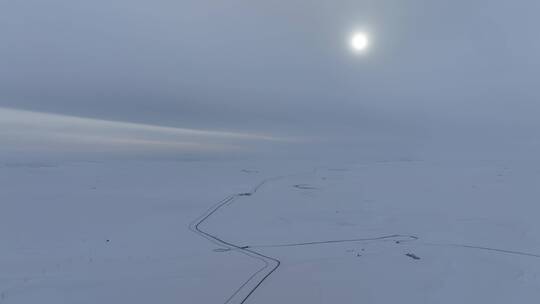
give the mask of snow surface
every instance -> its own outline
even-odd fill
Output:
[[[315,162],[253,161],[217,161],[195,162],[152,161],[117,161],[50,163],[3,163],[0,167],[0,303],[227,303],[240,303],[272,265],[241,252],[250,250],[280,261],[279,267],[247,298],[246,303],[537,303],[540,299],[540,230],[538,198],[540,193],[540,164],[515,161],[464,162],[408,161],[404,160],[325,164]],[[199,225],[201,229],[235,246],[225,246],[207,239],[188,228],[212,206],[229,196],[243,193],[214,213]],[[264,180],[274,177],[254,192],[253,188]],[[260,270],[259,277],[245,282]]]

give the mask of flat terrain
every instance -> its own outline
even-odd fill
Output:
[[[107,162],[89,163],[4,163],[0,167],[0,303],[228,303],[423,303],[537,303],[540,299],[540,228],[538,199],[540,195],[540,165],[522,162],[369,162],[346,164],[259,162]]]

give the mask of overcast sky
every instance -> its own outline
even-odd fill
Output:
[[[410,125],[416,128],[420,121],[461,121],[465,124],[535,124],[540,108],[538,86],[540,75],[539,1],[533,0],[502,1],[438,0],[270,0],[92,0],[0,1],[0,107],[108,120],[185,128],[305,134],[318,129],[353,129],[375,124],[382,129]],[[347,38],[356,29],[366,30],[372,38],[370,52],[359,56],[349,51]]]

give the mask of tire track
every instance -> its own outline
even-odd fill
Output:
[[[226,207],[235,202],[238,198],[253,195],[263,186],[269,182],[284,178],[285,176],[280,176],[269,178],[256,185],[250,192],[234,194],[229,196],[212,206],[188,226],[191,231],[208,240],[214,244],[229,250],[235,251],[262,262],[264,266],[251,275],[240,287],[236,289],[230,297],[224,302],[225,304],[234,303],[238,303],[242,304],[246,302],[251,295],[257,290],[268,277],[280,267],[281,261],[277,259],[260,253],[243,246],[224,240],[216,235],[201,228],[201,225],[222,208]]]
[[[488,247],[472,245],[460,244],[453,244],[435,243],[431,243],[423,242],[418,244],[428,246],[447,247],[462,248],[475,250],[486,251],[503,254],[523,256],[529,257],[540,258],[540,254],[535,253],[531,253],[519,251]]]
[[[193,232],[206,239],[216,245],[226,249],[226,251],[235,251],[262,262],[263,266],[255,272],[236,289],[223,304],[236,303],[244,304],[254,293],[281,265],[281,261],[277,258],[265,255],[257,251],[253,248],[287,247],[329,244],[359,242],[364,241],[386,241],[397,238],[406,238],[397,242],[418,240],[416,236],[392,235],[370,238],[339,240],[332,240],[312,242],[307,242],[291,244],[264,245],[258,246],[243,246],[227,241],[212,233],[201,228],[201,226],[220,210],[232,204],[239,198],[254,195],[262,187],[267,183],[295,175],[288,175],[269,178],[264,180],[258,184],[249,192],[233,194],[212,206],[190,224],[189,229]],[[318,169],[314,169],[312,173],[316,173]]]
[[[299,174],[279,176],[266,179],[258,184],[249,192],[233,194],[225,198],[209,208],[189,225],[189,229],[196,234],[206,239],[212,243],[224,249],[223,251],[235,251],[261,262],[264,265],[252,274],[225,300],[224,304],[237,303],[244,304],[267,279],[281,266],[282,262],[277,258],[266,255],[254,250],[264,248],[283,248],[290,247],[311,246],[374,241],[393,241],[397,244],[402,244],[410,242],[415,242],[420,240],[419,236],[410,235],[396,234],[367,238],[344,239],[276,244],[268,244],[243,246],[227,241],[212,233],[201,228],[201,226],[220,210],[229,206],[237,201],[240,197],[249,197],[255,194],[266,184],[288,177],[294,176]],[[480,246],[462,244],[417,242],[417,245],[462,248],[486,251],[496,253],[540,258],[540,254]],[[314,169],[313,173],[316,174],[318,169]]]
[[[369,241],[393,241],[397,243],[402,243],[414,241],[418,240],[419,238],[415,236],[409,235],[403,235],[395,234],[393,235],[389,235],[377,237],[339,240],[315,241],[310,242],[294,243],[281,244],[263,245],[259,245],[247,246],[244,248],[268,248],[291,247],[307,246],[316,245],[332,244],[343,243],[366,242]]]

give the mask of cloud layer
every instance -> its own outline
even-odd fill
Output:
[[[81,154],[158,155],[163,154],[180,157],[194,153],[201,156],[207,155],[234,154],[246,153],[256,145],[260,145],[265,142],[272,143],[280,142],[286,140],[266,135],[257,134],[175,128],[86,118],[79,117],[0,108],[0,141],[2,145],[0,155],[35,154],[53,154],[58,155]]]

